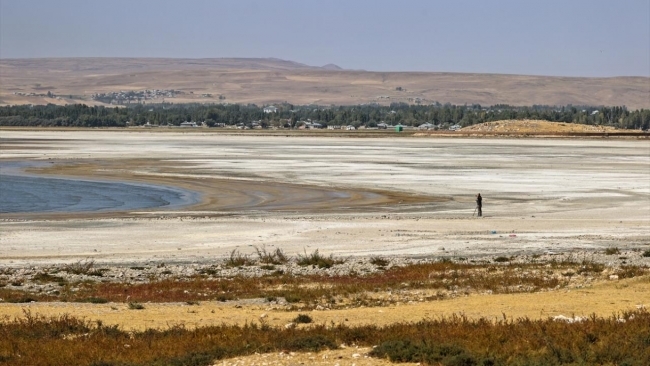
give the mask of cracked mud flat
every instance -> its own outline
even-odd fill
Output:
[[[200,192],[204,197],[199,205],[173,210],[158,209],[108,213],[0,215],[2,231],[0,238],[0,265],[7,266],[69,262],[87,258],[116,264],[148,261],[201,262],[224,257],[235,248],[247,254],[256,246],[278,247],[291,255],[317,249],[324,255],[351,256],[388,255],[411,256],[468,256],[601,250],[612,245],[624,249],[647,249],[650,242],[650,142],[625,140],[570,140],[389,138],[371,139],[259,136],[225,136],[211,133],[84,131],[4,131],[0,141],[0,158],[4,161],[46,161],[50,167],[35,169],[31,173],[178,186]],[[474,195],[480,191],[484,199],[484,218],[473,217]]]

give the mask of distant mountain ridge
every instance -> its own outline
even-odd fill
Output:
[[[165,102],[182,103],[241,103],[270,104],[280,103],[333,105],[409,103],[429,104],[434,102],[458,104],[560,105],[625,106],[631,109],[650,108],[650,77],[622,77],[600,78],[431,72],[379,72],[343,69],[337,65],[312,66],[293,61],[271,58],[214,58],[194,59],[172,58],[35,58],[31,59],[0,59],[0,105],[17,104],[75,103],[100,104],[105,103],[92,98],[94,94],[125,91],[160,90],[174,90],[174,96],[165,98]],[[161,103],[162,99],[140,101],[148,103]]]
[[[274,58],[202,58],[198,59],[176,58],[123,58],[83,57],[81,58],[41,58],[19,59],[0,59],[0,66],[17,67],[28,69],[41,69],[46,68],[51,70],[70,71],[89,71],[101,69],[118,69],[123,71],[130,70],[140,70],[144,69],[155,70],[175,68],[209,68],[279,70],[304,70],[308,69],[343,70],[343,68],[331,63],[321,67],[308,65],[293,61]]]
[[[344,69],[335,64],[330,63],[321,67],[322,69],[329,70],[342,70]]]

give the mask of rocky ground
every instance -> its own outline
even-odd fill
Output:
[[[595,280],[618,280],[618,273],[630,266],[650,267],[650,250],[622,250],[611,248],[604,251],[579,251],[564,253],[550,253],[535,255],[456,257],[421,258],[409,257],[353,257],[345,258],[325,257],[335,261],[331,266],[326,268],[315,265],[299,265],[299,258],[288,258],[287,263],[273,264],[260,263],[260,258],[235,252],[231,257],[210,263],[176,263],[150,262],[132,266],[104,264],[90,260],[79,261],[66,264],[23,267],[0,266],[0,286],[6,289],[22,291],[26,293],[57,295],[62,286],[71,284],[74,293],[74,286],[94,282],[131,284],[146,283],[168,279],[187,279],[195,277],[217,279],[240,277],[257,277],[284,274],[301,277],[318,276],[330,277],[339,276],[365,276],[382,272],[395,267],[401,267],[446,260],[458,263],[482,265],[489,264],[497,266],[538,263],[544,264],[555,263],[565,263],[567,268],[561,268],[551,272],[536,270],[525,274],[531,276],[549,276],[568,281],[567,288],[580,288]],[[585,276],[579,276],[581,266],[603,264],[598,273]],[[410,297],[420,298],[426,295],[415,296],[408,291],[402,291],[391,297],[391,301],[410,301]],[[439,296],[453,296],[454,291],[433,291]],[[289,305],[284,301],[280,300],[281,305]]]

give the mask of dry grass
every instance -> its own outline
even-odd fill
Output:
[[[231,267],[235,267],[250,266],[256,263],[247,255],[240,253],[237,249],[233,249],[231,253],[230,252],[230,257],[226,261],[226,266]]]
[[[387,325],[351,325],[319,320],[320,315],[336,311],[285,314],[294,324],[290,328],[270,321],[276,314],[236,325],[200,326],[191,329],[168,322],[162,329],[124,330],[118,326],[61,315],[46,317],[25,312],[16,318],[5,317],[0,323],[0,364],[21,365],[211,365],[218,360],[260,353],[281,352],[312,352],[336,348],[341,344],[376,347],[370,355],[398,362],[419,362],[426,365],[527,365],[593,364],[646,365],[650,360],[650,314],[641,305],[638,310],[620,313],[607,317],[593,315],[586,318],[511,318],[504,314],[502,318],[470,317],[456,315],[425,318],[414,323],[381,323]],[[312,306],[325,301],[333,305],[391,305],[371,296],[376,291],[389,291],[396,294],[421,289],[441,289],[451,291],[491,291],[504,294],[533,292],[566,286],[577,277],[616,275],[624,279],[648,274],[648,268],[627,266],[615,270],[593,262],[495,263],[470,264],[445,261],[392,268],[366,276],[352,275],[338,277],[273,275],[256,278],[245,277],[219,278],[206,274],[189,278],[157,280],[144,284],[90,282],[64,285],[59,296],[35,294],[45,300],[87,301],[101,303],[108,299],[126,303],[124,312],[145,314],[153,304],[142,304],[148,301],[184,301],[183,306],[200,307],[198,299],[266,297],[271,302],[282,296]],[[2,288],[0,296],[25,296],[24,291]],[[389,316],[382,308],[381,317]]]
[[[338,324],[319,324],[295,328],[277,328],[255,323],[239,326],[212,326],[191,330],[177,326],[157,330],[151,329],[140,332],[125,332],[115,326],[105,326],[100,322],[90,322],[65,315],[49,318],[25,313],[21,317],[0,322],[0,362],[11,365],[211,365],[217,360],[252,354],[285,351],[314,351],[337,348],[341,343],[365,346],[379,345],[370,355],[401,361],[410,361],[433,365],[546,365],[577,364],[646,365],[650,363],[650,314],[644,309],[603,318],[594,316],[572,323],[550,319],[532,320],[525,318],[493,322],[485,319],[473,320],[458,316],[423,321],[412,324],[395,324],[383,327],[373,326],[350,327]]]
[[[302,266],[312,266],[320,268],[330,268],[335,265],[344,263],[344,260],[336,259],[331,255],[327,257],[320,254],[318,249],[310,254],[304,253],[304,255],[298,255],[297,263]]]
[[[606,249],[605,249],[604,253],[607,255],[616,255],[620,254],[620,251],[618,247],[610,247]]]
[[[281,248],[276,248],[276,250],[271,252],[267,251],[265,246],[260,247],[262,248],[254,247],[254,248],[258,257],[259,262],[270,265],[277,265],[286,263],[289,261],[289,257],[285,254]]]
[[[70,273],[75,274],[86,274],[90,272],[93,268],[94,266],[94,261],[90,260],[91,261],[78,261],[74,263],[64,266],[63,270]]]
[[[601,126],[572,123],[553,122],[538,120],[500,120],[502,121],[487,122],[462,128],[461,132],[502,133],[506,134],[515,133],[519,134],[538,133],[576,133],[599,132],[606,132],[625,131],[609,126]]]

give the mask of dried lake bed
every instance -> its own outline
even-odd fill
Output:
[[[358,138],[303,136],[225,135],[201,132],[1,130],[0,135],[0,159],[4,162],[46,162],[46,167],[31,169],[30,173],[53,177],[66,177],[173,186],[202,194],[200,204],[182,207],[83,213],[0,214],[0,267],[63,263],[92,259],[97,262],[117,264],[152,262],[204,263],[223,258],[235,249],[245,254],[254,254],[254,247],[280,248],[289,255],[319,250],[322,254],[347,257],[354,256],[460,257],[560,253],[595,253],[611,246],[626,250],[650,249],[650,145],[648,141],[596,139],[544,139]],[[484,218],[473,217],[475,195],[480,192],[484,198]]]

